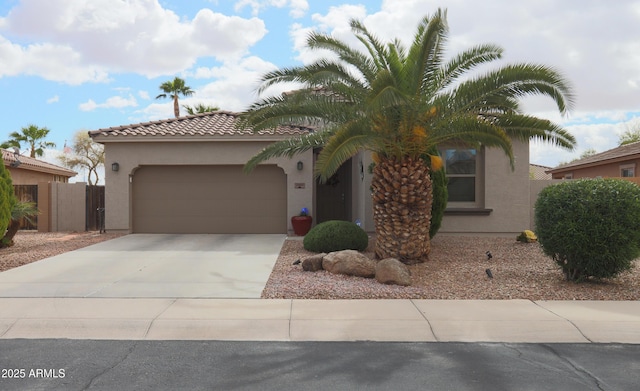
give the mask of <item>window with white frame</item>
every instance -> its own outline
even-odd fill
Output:
[[[620,166],[620,176],[623,177],[635,177],[635,164],[626,164]]]

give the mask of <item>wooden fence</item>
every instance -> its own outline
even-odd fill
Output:
[[[100,231],[104,229],[103,221],[104,219],[104,215],[103,211],[105,206],[105,186],[87,186],[86,191],[86,231]]]

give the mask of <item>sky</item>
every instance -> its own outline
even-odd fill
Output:
[[[552,120],[566,128],[578,141],[577,148],[570,152],[542,143],[531,143],[529,162],[551,167],[578,157],[586,150],[604,151],[618,146],[618,137],[627,130],[640,128],[640,0],[486,0],[480,3],[460,0],[435,1],[429,0],[117,0],[0,0],[0,141],[5,141],[9,134],[31,124],[50,129],[49,140],[56,143],[56,149],[47,151],[45,159],[56,163],[56,157],[77,132],[169,118],[174,117],[170,99],[157,100],[160,84],[179,76],[195,91],[194,95],[180,100],[181,104],[195,105],[199,103],[231,111],[242,111],[258,98],[257,89],[260,76],[275,69],[306,64],[319,57],[305,48],[305,39],[310,31],[322,31],[356,45],[348,25],[349,19],[360,19],[384,41],[398,38],[409,45],[418,22],[441,7],[447,9],[450,32],[447,54],[451,56],[475,45],[491,43],[504,48],[503,58],[492,65],[498,66],[516,63],[536,63],[554,67],[570,81],[576,98],[570,114],[561,117],[550,98],[526,98],[522,104],[527,113]]]

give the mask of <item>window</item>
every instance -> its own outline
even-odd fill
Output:
[[[571,173],[567,173],[569,174],[565,174],[563,179],[573,179],[573,174]]]
[[[620,166],[620,176],[623,177],[635,177],[635,164],[626,164]]]
[[[474,149],[460,149],[448,148],[440,151],[443,158],[447,174],[449,180],[448,187],[448,202],[457,202],[472,203],[476,202],[477,172],[477,151]]]

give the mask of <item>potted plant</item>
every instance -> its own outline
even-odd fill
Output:
[[[300,214],[297,216],[293,216],[291,219],[292,227],[293,225],[294,234],[298,236],[302,236],[306,235],[309,231],[311,227],[312,223],[312,218],[309,214],[307,208],[302,208]]]

